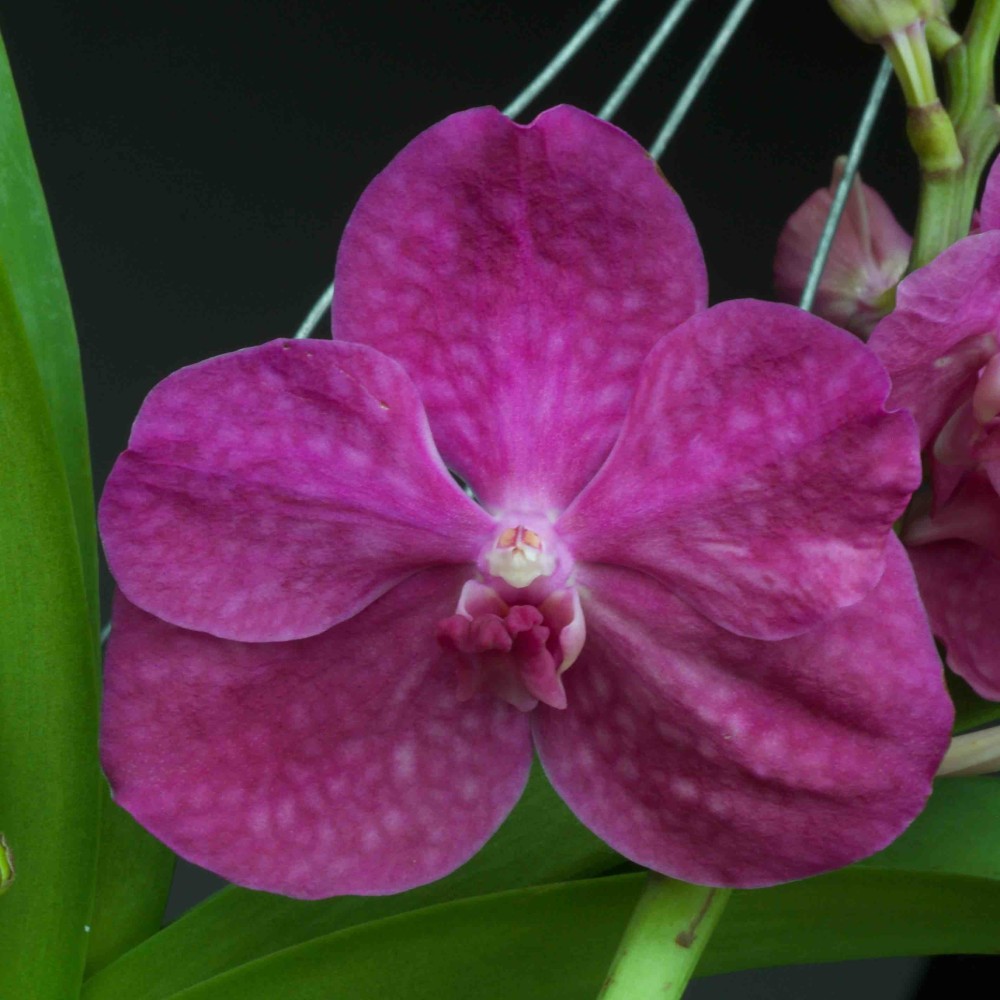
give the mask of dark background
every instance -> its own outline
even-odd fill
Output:
[[[509,103],[576,28],[597,0],[446,0],[436,3],[316,0],[187,3],[150,0],[138,5],[87,0],[13,0],[0,18],[62,255],[77,320],[89,406],[96,482],[102,483],[146,392],[171,370],[204,357],[293,333],[330,277],[339,233],[364,185],[414,133],[464,106]],[[688,207],[705,246],[714,300],[749,295],[768,297],[774,243],[782,222],[808,193],[827,182],[833,158],[846,150],[878,62],[879,52],[854,40],[823,4],[759,0],[661,162]],[[795,997],[912,997],[925,970],[920,962],[887,961],[832,968],[744,974],[694,986],[692,996]],[[532,110],[566,101],[596,111],[663,15],[667,1],[625,0],[582,53]],[[649,144],[730,4],[699,0],[615,121]],[[917,176],[905,145],[901,104],[894,91],[886,103],[862,168],[908,227],[912,222]],[[217,883],[194,868],[182,865],[170,909],[175,916]],[[971,964],[951,962],[930,977],[959,989]],[[928,981],[919,996],[939,996],[938,987]]]

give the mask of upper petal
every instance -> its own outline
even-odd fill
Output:
[[[574,108],[559,107],[542,114],[529,126],[516,125],[494,109],[482,108],[450,116],[413,140],[366,190],[347,226],[337,260],[334,328],[337,338],[365,342],[400,360],[418,386],[439,448],[448,466],[462,475],[488,507],[561,508],[577,493],[607,454],[630,399],[639,365],[656,338],[706,304],[706,278],[701,250],[683,205],[643,149],[620,130]]]
[[[437,455],[417,393],[397,363],[362,345],[325,342],[278,341],[212,359],[174,373],[152,391],[139,413],[128,445],[109,477],[99,509],[102,537],[111,572],[129,600],[170,623],[224,637],[253,641],[283,640],[315,634],[354,614],[402,578],[427,564],[473,562],[492,520],[456,486]]]
[[[578,560],[622,565],[652,574],[711,619],[735,632],[765,638],[781,638],[803,631],[863,597],[880,579],[888,530],[921,479],[913,422],[906,413],[886,413],[882,406],[889,387],[886,374],[870,351],[847,333],[792,307],[746,300],[721,304],[695,317],[659,342],[644,366],[633,405],[609,461],[555,527]]]
[[[488,695],[460,703],[456,697],[454,666],[434,638],[434,622],[454,607],[464,574],[451,568],[416,573],[349,621],[313,638],[281,643],[238,643],[172,627],[118,598],[106,662],[106,687],[102,726],[102,758],[118,804],[182,856],[242,885],[302,898],[398,892],[444,876],[469,858],[497,828],[521,794],[532,759],[527,717]]]
[[[924,267],[905,278],[898,287],[896,309],[877,326],[869,342],[889,371],[893,386],[890,404],[911,409],[920,429],[922,446],[927,444],[972,391],[978,371],[998,349],[998,322],[1000,318],[1000,232],[986,232],[960,240]]]
[[[648,577],[611,567],[581,567],[589,635],[580,660],[564,677],[569,707],[561,712],[542,707],[534,715],[540,758],[557,791],[582,821],[617,850],[638,863],[674,877],[702,884],[754,887],[805,877],[864,858],[897,837],[923,806],[950,735],[952,709],[943,684],[941,668],[905,555],[894,538],[884,578],[865,600],[807,634],[775,643],[741,638],[711,624]]]

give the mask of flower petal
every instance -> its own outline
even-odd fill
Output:
[[[777,643],[740,638],[711,624],[646,576],[610,567],[581,568],[589,632],[587,647],[564,679],[569,706],[561,712],[541,707],[534,715],[536,743],[546,771],[560,795],[587,826],[631,860],[674,877],[702,884],[753,887],[801,878],[851,863],[876,851],[898,836],[923,806],[949,740],[952,710],[910,569],[899,543],[893,540],[884,579],[867,599],[810,633]]]
[[[909,548],[909,553],[920,587],[920,591],[934,632],[946,644],[948,666],[968,682],[984,698],[1000,701],[1000,619],[997,615],[996,598],[1000,590],[1000,559],[982,547],[963,541],[950,541]]]
[[[111,571],[128,600],[175,625],[245,641],[276,641],[316,634],[354,614],[402,578],[429,564],[473,562],[493,521],[454,484],[437,455],[415,388],[397,364],[365,346],[328,342],[278,341],[209,360],[176,373],[152,390],[136,420],[129,446],[111,473],[101,503],[101,534]]]
[[[637,369],[656,338],[706,304],[706,278],[702,255],[690,221],[680,201],[643,149],[618,129],[570,106],[548,110],[528,126],[517,126],[494,109],[482,108],[454,115],[415,138],[367,189],[347,226],[337,261],[334,328],[337,338],[368,343],[400,361],[417,384],[444,462],[466,479],[489,508],[563,508],[594,473],[612,445],[632,393]]]
[[[998,349],[997,318],[1000,314],[1000,232],[987,232],[961,239],[929,264],[906,277],[898,287],[896,309],[877,326],[868,342],[889,370],[893,386],[890,405],[911,409],[919,426],[922,446],[930,442],[953,413],[972,394],[978,371]]]
[[[845,332],[792,307],[746,300],[721,304],[691,319],[657,344],[644,367],[631,410],[609,461],[555,527],[578,561],[616,564],[650,573],[714,621],[737,633],[776,640],[801,632],[862,598],[880,579],[888,530],[921,478],[913,421],[905,413],[886,413],[882,405],[889,388],[885,372],[867,348]]]
[[[454,667],[434,639],[434,621],[453,608],[464,574],[453,569],[435,569],[411,577],[350,620],[319,636],[287,643],[243,644],[179,629],[146,614],[119,596],[107,658],[101,755],[118,803],[177,853],[240,884],[302,898],[399,892],[448,874],[476,852],[513,807],[527,779],[532,753],[526,716],[490,697],[457,701]]]

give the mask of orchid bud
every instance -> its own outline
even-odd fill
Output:
[[[907,268],[912,240],[899,224],[880,195],[856,176],[838,226],[813,305],[816,314],[866,339],[876,324],[892,307],[893,290]],[[791,215],[780,235],[774,264],[775,288],[779,299],[794,303],[800,298],[845,165],[845,157],[836,161],[830,186],[815,192]]]

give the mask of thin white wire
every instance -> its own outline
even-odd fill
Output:
[[[678,0],[671,7],[658,28],[626,74],[619,83],[597,114],[600,119],[609,120],[613,117],[634,88],[674,29],[674,28],[695,0]]]
[[[723,24],[649,149],[650,154],[654,159],[658,160],[681,124],[692,104],[737,30],[743,18],[748,12],[755,0],[737,0]]]
[[[312,308],[294,335],[294,339],[305,339],[310,337],[324,315],[331,307],[334,294],[334,285],[332,281],[314,304]]]
[[[578,52],[621,0],[602,0],[580,27],[563,47],[534,79],[502,112],[507,116],[513,118],[520,114],[552,81]]]
[[[799,303],[801,309],[811,311],[823,272],[834,240],[835,234],[875,120],[882,103],[887,86],[892,74],[892,67],[888,57],[884,57],[877,73],[864,108],[848,155],[843,174],[836,190],[810,269]]]

